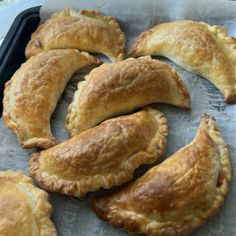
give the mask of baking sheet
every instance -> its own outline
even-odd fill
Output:
[[[106,14],[116,16],[127,37],[127,47],[129,48],[131,44],[139,33],[156,24],[163,22],[186,18],[196,20],[201,20],[209,23],[222,25],[227,27],[230,34],[236,36],[236,2],[224,1],[163,1],[141,0],[137,1],[127,0],[112,1],[106,0],[93,0],[67,1],[60,0],[56,1],[47,1],[43,7],[41,14],[44,20],[51,12],[62,9],[69,6],[73,6],[77,9],[95,9]],[[223,102],[223,98],[219,91],[209,82],[199,77],[188,72],[166,59],[158,58],[168,63],[176,69],[187,86],[191,96],[191,101],[192,111],[186,111],[166,105],[156,105],[154,106],[163,112],[168,120],[169,132],[167,152],[159,162],[163,160],[183,146],[189,143],[195,135],[198,127],[201,114],[207,112],[213,114],[216,118],[224,139],[229,145],[231,152],[234,169],[236,166],[236,141],[235,137],[236,129],[236,105],[228,105]],[[89,203],[92,197],[98,194],[105,193],[111,191],[98,191],[98,192],[87,195],[84,200],[79,200],[74,198],[53,193],[51,195],[51,202],[54,208],[54,212],[52,218],[56,226],[59,236],[125,236],[129,234],[118,229],[114,229],[108,224],[98,219],[91,209]],[[236,219],[236,180],[234,176],[228,196],[220,212],[209,220],[206,224],[191,234],[197,236],[221,236],[236,235],[236,227],[235,223]],[[18,171],[22,171],[28,175],[28,166],[29,154],[36,151],[34,149],[28,150],[23,150],[19,145],[15,134],[6,128],[1,118],[0,123],[0,170],[12,169]],[[83,76],[88,73],[88,69],[82,71],[71,79],[53,115],[51,123],[53,132],[58,140],[63,140],[68,139],[69,135],[64,127],[64,122],[67,108],[72,99],[78,80],[83,79]],[[140,167],[136,173],[136,177],[142,175],[150,166]]]

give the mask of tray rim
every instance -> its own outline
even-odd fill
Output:
[[[18,35],[18,34],[22,29],[23,26],[24,28],[24,22],[26,21],[33,16],[39,17],[40,19],[40,10],[41,6],[35,6],[37,7],[32,7],[25,10],[18,14],[15,18],[4,39],[0,47],[0,97],[4,98],[3,97],[4,86],[5,84],[10,78],[7,79],[2,77],[3,72],[9,60],[9,56],[12,52],[13,48],[12,46],[17,39]],[[2,103],[0,106],[0,119],[2,116]]]
[[[25,10],[18,14],[14,20],[3,41],[0,47],[0,61],[2,61],[2,63],[0,65],[0,74],[5,65],[6,60],[5,58],[8,53],[8,51],[16,36],[18,29],[19,31],[20,26],[25,19],[32,16],[32,15],[36,15],[40,17],[39,11],[41,7],[42,6],[35,6],[37,7],[32,7]]]

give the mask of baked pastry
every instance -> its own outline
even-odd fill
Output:
[[[110,16],[106,16],[94,10],[82,10],[77,12],[71,8],[69,8],[57,13],[53,14],[53,16],[44,23],[40,25],[36,31],[32,35],[25,52],[27,58],[31,57],[31,56],[43,51],[52,49],[69,48],[76,48],[80,50],[105,54],[108,57],[113,61],[116,61],[124,59],[125,53],[125,36],[115,18]]]
[[[48,194],[44,191],[34,186],[32,182],[32,179],[26,176],[21,173],[10,171],[0,171],[0,235],[5,236],[56,236],[56,231],[54,226],[50,219],[52,208],[48,200]]]
[[[174,22],[164,23],[156,26],[142,33],[137,39],[131,48],[130,53],[131,56],[149,55],[158,55],[165,56],[184,68],[205,78],[212,82],[221,92],[224,96],[225,102],[236,102],[236,79],[235,75],[236,55],[236,39],[228,35],[226,29],[221,26],[211,26],[203,22],[196,22],[188,20],[180,20]]]
[[[96,191],[100,188],[108,189],[115,185],[119,185],[131,179],[133,175],[134,170],[141,165],[155,162],[165,151],[167,135],[167,122],[162,113],[154,109],[148,108],[133,114],[111,119],[104,122],[98,126],[90,129],[50,149],[32,155],[30,162],[30,175],[38,181],[41,187],[47,190],[58,192],[77,197],[82,197],[88,192]]]
[[[91,71],[84,81],[79,83],[78,89],[75,93],[73,102],[70,104],[66,121],[66,126],[72,136],[78,133],[96,125],[107,118],[132,111],[137,108],[156,102],[171,104],[183,108],[189,108],[190,99],[187,89],[182,81],[174,70],[166,64],[156,60],[152,60],[151,57],[143,57],[136,59],[129,59],[112,64],[105,64]]]
[[[98,64],[99,61],[85,52],[80,52],[74,49],[66,49],[64,50],[54,50],[42,53],[37,55],[26,62],[16,71],[11,80],[6,83],[5,87],[3,105],[3,117],[8,128],[12,129],[16,132],[19,141],[23,148],[28,148],[35,147],[48,148],[56,144],[55,138],[52,136],[50,128],[50,118],[63,91],[69,79],[76,71],[89,64]]]
[[[187,235],[196,228],[202,224],[210,217],[218,211],[224,200],[231,178],[231,163],[228,149],[221,136],[213,117],[205,114],[201,119],[201,123],[195,139],[189,144],[178,151],[159,165],[152,168],[143,176],[126,188],[109,196],[97,198],[93,201],[93,207],[98,217],[108,221],[115,227],[119,227],[131,232],[141,232],[152,236],[181,235]]]

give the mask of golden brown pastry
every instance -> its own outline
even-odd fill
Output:
[[[202,224],[210,217],[218,211],[224,200],[231,178],[231,163],[228,149],[221,136],[213,117],[205,114],[201,119],[201,123],[195,139],[189,144],[178,151],[159,165],[152,168],[142,177],[126,188],[121,191],[109,196],[97,198],[93,201],[93,207],[97,215],[110,223],[115,227],[123,228],[130,232],[141,232],[153,236],[174,236],[187,235],[196,228]]]
[[[48,200],[48,194],[44,191],[34,186],[32,182],[32,179],[26,176],[21,173],[10,171],[0,171],[0,235],[3,236],[56,236],[56,231],[54,226],[50,219],[52,208]]]
[[[134,170],[141,165],[155,162],[165,151],[167,135],[167,122],[162,113],[154,109],[148,108],[133,114],[111,119],[104,122],[98,126],[90,129],[50,149],[32,155],[30,162],[30,175],[37,180],[42,188],[50,191],[54,191],[78,197],[82,197],[88,192],[96,191],[100,188],[111,188],[112,186],[119,185],[131,179],[133,175]]]
[[[131,48],[130,55],[134,56],[147,55],[158,55],[165,56],[184,68],[205,78],[212,82],[222,93],[224,96],[225,102],[236,102],[236,79],[235,74],[236,58],[236,54],[235,50],[236,46],[236,39],[228,35],[226,29],[221,26],[211,26],[203,22],[196,22],[188,20],[181,20],[173,22],[165,23],[156,26],[142,33],[137,39]]]
[[[102,14],[93,10],[84,10],[77,12],[70,8],[68,8],[61,12],[55,14],[44,23],[40,25],[36,31],[32,34],[31,39],[26,48],[25,54],[28,59],[31,56],[43,51],[52,49],[69,48],[75,48],[86,51],[100,53],[104,54],[113,61],[118,61],[124,59],[125,53],[125,37],[117,21],[114,17],[102,15]]]
[[[174,70],[166,64],[156,60],[153,60],[149,57],[144,57],[137,59],[129,59],[112,64],[105,64],[91,71],[91,73],[86,77],[86,81],[80,82],[78,86],[78,90],[75,93],[73,102],[70,104],[66,121],[66,126],[72,136],[78,133],[96,125],[107,118],[132,111],[137,108],[156,102],[171,104],[183,108],[189,108],[190,99],[187,89],[182,81]]]
[[[87,53],[78,51],[74,49],[66,49],[64,50],[55,50],[44,52],[33,57],[22,65],[16,72],[11,79],[11,80],[6,83],[5,87],[3,104],[4,108],[3,113],[3,117],[8,128],[12,129],[16,132],[19,141],[23,148],[28,148],[35,147],[48,148],[56,144],[55,138],[52,135],[50,127],[50,118],[65,87],[68,81],[75,72],[85,66],[91,64],[98,64],[99,61]]]

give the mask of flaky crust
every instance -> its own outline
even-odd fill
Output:
[[[98,64],[99,61],[87,53],[78,51],[74,49],[64,49],[60,50],[54,50],[41,53],[31,58],[20,67],[13,76],[10,81],[7,82],[5,86],[3,104],[3,117],[7,127],[15,131],[18,137],[19,142],[23,148],[28,148],[36,147],[47,148],[56,145],[56,141],[51,132],[50,125],[50,118],[63,91],[68,81],[75,72],[85,66],[91,64]]]
[[[25,54],[27,58],[38,53],[46,50],[62,48],[75,48],[90,52],[95,52],[104,54],[113,61],[123,60],[125,56],[125,36],[115,18],[111,16],[106,16],[94,10],[82,10],[77,12],[71,8],[68,8],[61,12],[55,14],[44,23],[40,25],[36,31],[32,34],[31,39],[26,48]]]
[[[164,56],[172,60],[179,65],[191,72],[198,74],[212,82],[222,93],[224,96],[225,102],[236,102],[236,79],[235,75],[236,55],[236,39],[228,35],[226,28],[219,26],[211,26],[203,22],[196,22],[188,20],[182,20],[178,21],[160,24],[140,34],[135,43],[133,44],[129,53],[131,56],[150,55],[159,55]]]
[[[215,119],[211,116],[206,114],[201,117],[201,123],[197,134],[194,140],[188,145],[178,151],[159,165],[152,168],[142,177],[128,187],[119,192],[109,196],[97,198],[93,201],[93,207],[97,215],[110,223],[115,227],[119,227],[131,232],[140,232],[145,233],[151,236],[175,236],[187,235],[218,211],[224,200],[231,179],[232,169],[229,151],[221,136],[216,124]]]
[[[32,179],[26,176],[21,173],[10,171],[1,171],[0,174],[0,235],[9,236],[56,236],[56,231],[54,226],[50,219],[50,216],[52,212],[52,208],[48,200],[48,195],[45,191],[41,190],[33,185]]]
[[[168,65],[157,60],[152,60],[151,57],[144,57],[136,59],[127,59],[123,61],[111,64],[105,64],[91,71],[89,75],[85,78],[86,80],[79,83],[78,85],[78,89],[75,93],[74,98],[68,109],[68,114],[66,120],[66,127],[72,136],[89,128],[94,126],[107,118],[126,113],[149,104],[157,102],[171,104],[183,108],[189,108],[190,99],[187,89],[175,70],[168,66]]]
[[[88,192],[95,191],[101,188],[107,189],[126,182],[132,178],[134,170],[141,165],[155,162],[165,151],[168,128],[167,127],[167,122],[162,113],[157,110],[148,108],[136,113],[108,120],[96,127],[88,130],[48,150],[33,154],[30,161],[30,175],[37,180],[44,189],[78,197],[82,197]]]

